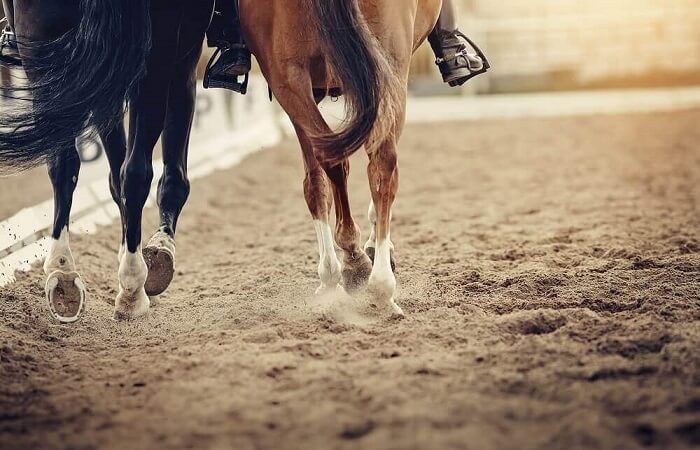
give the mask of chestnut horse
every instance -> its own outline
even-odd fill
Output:
[[[390,236],[391,211],[398,187],[397,145],[404,125],[410,61],[414,52],[434,28],[442,6],[442,0],[240,0],[241,23],[247,43],[256,57],[273,93],[292,121],[301,145],[305,167],[304,193],[314,224],[320,252],[319,274],[321,281],[320,291],[334,289],[342,282],[349,292],[366,285],[372,302],[381,309],[391,313],[404,314],[394,300],[396,281],[393,271],[393,246]],[[360,230],[350,211],[347,187],[349,168],[348,157],[364,145],[369,158],[368,174],[371,194],[369,217],[372,227],[368,241],[362,247]],[[346,97],[347,125],[339,132],[333,132],[316,106],[325,96],[342,94]],[[336,223],[334,234],[330,225],[330,210],[334,203]],[[342,265],[335,252],[334,241],[343,252]]]

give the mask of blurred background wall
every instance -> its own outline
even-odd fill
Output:
[[[470,84],[463,93],[475,92],[484,93],[619,87],[646,87],[700,84],[700,0],[457,0],[460,8],[460,28],[480,44],[491,60],[493,69],[489,76]],[[429,49],[423,47],[414,62],[413,88],[419,92],[438,93],[442,91]]]
[[[430,50],[425,44],[413,60],[412,91],[419,95],[441,94],[445,95],[610,88],[700,85],[700,0],[454,0],[459,4],[460,28],[482,46],[494,67],[489,75],[477,78],[461,90],[449,89],[442,84]]]

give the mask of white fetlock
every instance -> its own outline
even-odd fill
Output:
[[[44,273],[47,275],[57,270],[68,272],[75,270],[75,261],[70,248],[70,237],[67,228],[64,228],[61,233],[58,239],[54,239],[52,242],[51,248],[44,262],[43,267]]]
[[[394,298],[397,284],[395,276],[391,266],[391,241],[387,239],[377,244],[373,268],[368,282],[367,291],[373,304],[383,310],[387,310],[390,314],[404,315],[402,309],[395,303]]]
[[[76,266],[70,247],[70,236],[67,228],[64,228],[57,239],[53,240],[50,250],[43,264],[43,269],[46,275],[45,298],[51,315],[58,321],[62,323],[72,323],[78,320],[85,308],[86,290],[83,281],[75,270]]]
[[[373,202],[370,202],[369,206],[368,215],[368,219],[370,223],[370,234],[367,242],[365,243],[364,248],[365,253],[373,260],[375,251],[376,241],[376,226],[377,216],[375,207]]]
[[[337,256],[335,249],[330,226],[324,222],[316,220],[313,225],[316,231],[319,249],[320,260],[318,270],[321,284],[315,293],[319,294],[338,289],[342,276],[342,270],[340,261]]]
[[[150,301],[145,291],[144,287],[148,271],[140,246],[135,253],[125,252],[120,263],[119,272],[119,280],[120,288],[115,303],[114,320],[127,320],[137,318],[146,315],[150,308]]]

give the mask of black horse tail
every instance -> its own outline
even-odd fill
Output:
[[[0,115],[0,173],[10,173],[31,168],[65,152],[74,151],[75,139],[89,130],[96,132],[107,130],[124,114],[127,103],[134,97],[138,80],[145,74],[146,60],[151,44],[150,0],[80,0],[80,19],[75,27],[55,40],[47,42],[24,42],[22,36],[18,37],[23,50],[23,63],[28,79],[26,85],[10,88]]]
[[[310,137],[318,156],[327,163],[334,164],[343,160],[365,145],[370,153],[395,130],[402,106],[401,83],[384,50],[370,30],[358,6],[358,0],[310,0],[312,12],[324,53],[332,74],[341,82],[343,94],[346,98],[346,121],[344,127],[337,132]]]

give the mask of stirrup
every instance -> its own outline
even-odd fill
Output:
[[[228,79],[224,79],[212,77],[211,73],[211,69],[217,60],[222,51],[222,48],[217,48],[207,65],[205,72],[203,83],[203,87],[206,89],[215,88],[221,88],[228,89],[241,94],[246,95],[249,81],[249,73],[243,74],[243,81],[239,82],[238,80],[241,76],[236,76],[235,81]]]
[[[463,38],[481,60],[482,62],[482,69],[474,70],[468,65],[467,69],[471,73],[448,83],[452,87],[461,86],[473,78],[487,72],[492,67],[484,53],[476,43],[459,30],[455,30],[454,34]],[[461,51],[454,54],[447,58],[437,58],[435,63],[439,66],[446,62],[452,61],[460,57],[463,57],[468,60],[469,52],[468,48],[466,48]]]

